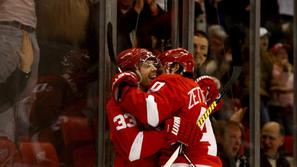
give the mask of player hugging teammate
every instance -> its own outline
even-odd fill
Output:
[[[178,167],[194,166],[201,167],[218,167],[222,166],[221,162],[217,154],[217,145],[210,119],[206,118],[204,122],[198,127],[197,122],[207,111],[208,106],[219,94],[219,83],[212,77],[202,77],[196,80],[193,79],[194,65],[194,60],[193,55],[184,49],[180,48],[168,50],[156,56],[147,50],[140,48],[133,48],[121,52],[117,57],[117,65],[123,71],[115,75],[112,80],[112,96],[107,105],[107,112],[110,129],[110,138],[113,144],[116,156],[114,163],[115,167],[138,166],[164,166],[176,149],[183,145],[176,159],[174,158],[171,166]],[[158,71],[163,71],[159,76]]]

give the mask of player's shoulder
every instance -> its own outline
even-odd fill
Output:
[[[110,97],[107,101],[106,105],[106,109],[107,113],[116,113],[121,111],[119,110],[121,110],[119,106],[115,101],[114,99]]]
[[[182,75],[176,74],[163,74],[159,76],[152,82],[152,85],[155,85],[157,83],[163,83],[169,86],[170,87],[176,85],[182,86],[183,85],[189,85],[187,86],[191,85],[194,86],[198,84],[194,81],[194,80],[190,78],[184,77]]]
[[[167,82],[173,81],[182,80],[184,79],[184,77],[178,74],[163,74],[159,76],[154,80],[160,81]]]

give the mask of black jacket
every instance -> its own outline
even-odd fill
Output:
[[[29,78],[30,74],[24,72],[17,68],[7,79],[6,82],[2,83],[0,83],[0,113],[5,111],[16,101],[18,96],[24,89]]]
[[[276,160],[276,167],[290,167],[290,165],[287,159],[282,155],[280,153]],[[261,153],[261,165],[259,166],[264,167],[272,167],[268,160],[268,157],[263,153]]]

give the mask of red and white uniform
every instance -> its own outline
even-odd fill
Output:
[[[153,81],[152,85],[147,93],[143,92],[137,88],[133,87],[126,89],[119,104],[123,111],[129,112],[137,118],[141,123],[155,127],[168,118],[175,116],[179,116],[191,120],[195,123],[205,112],[207,108],[206,100],[199,85],[191,79],[182,76],[177,74],[162,74]],[[201,127],[202,133],[202,137],[195,142],[195,144],[188,147],[184,147],[183,149],[191,161],[196,165],[201,165],[205,167],[209,166],[214,167],[222,167],[221,162],[217,155],[217,146],[210,120],[208,118]],[[160,165],[164,165],[176,148],[171,148],[171,150],[161,150]],[[175,165],[181,165],[188,164],[188,162],[181,154],[175,161]]]
[[[138,123],[132,114],[128,113],[122,111],[116,102],[111,98],[107,104],[107,113],[110,130],[110,138],[115,150],[116,155],[114,163],[114,167],[154,167],[158,166],[158,157],[156,153],[162,148],[169,148],[169,144],[165,139],[165,132],[155,130],[149,130],[141,131]]]

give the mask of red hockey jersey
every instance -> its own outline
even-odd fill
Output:
[[[156,127],[167,118],[174,116],[180,116],[193,121],[194,124],[206,111],[207,107],[206,100],[198,84],[191,79],[182,76],[177,74],[162,74],[153,81],[152,85],[147,93],[143,92],[137,88],[133,87],[126,89],[122,96],[122,100],[119,102],[120,106],[124,111],[129,112],[137,118],[141,123],[155,127]],[[221,166],[221,162],[217,156],[217,146],[211,123],[208,118],[201,127],[202,133],[202,137],[192,146],[184,148],[184,151],[193,163],[198,165],[209,165],[213,167],[217,167]],[[174,151],[174,147],[169,150],[163,150],[160,159],[160,165],[164,165]],[[181,154],[174,163],[189,163]]]
[[[107,104],[107,111],[108,121],[110,129],[110,138],[115,150],[116,154],[114,165],[116,167],[140,167],[138,166],[147,167],[154,167],[158,166],[158,156],[156,153],[162,148],[169,148],[168,142],[165,139],[165,132],[154,130],[150,130],[140,131],[141,127],[138,123],[133,115],[122,111],[114,100],[110,99]]]

